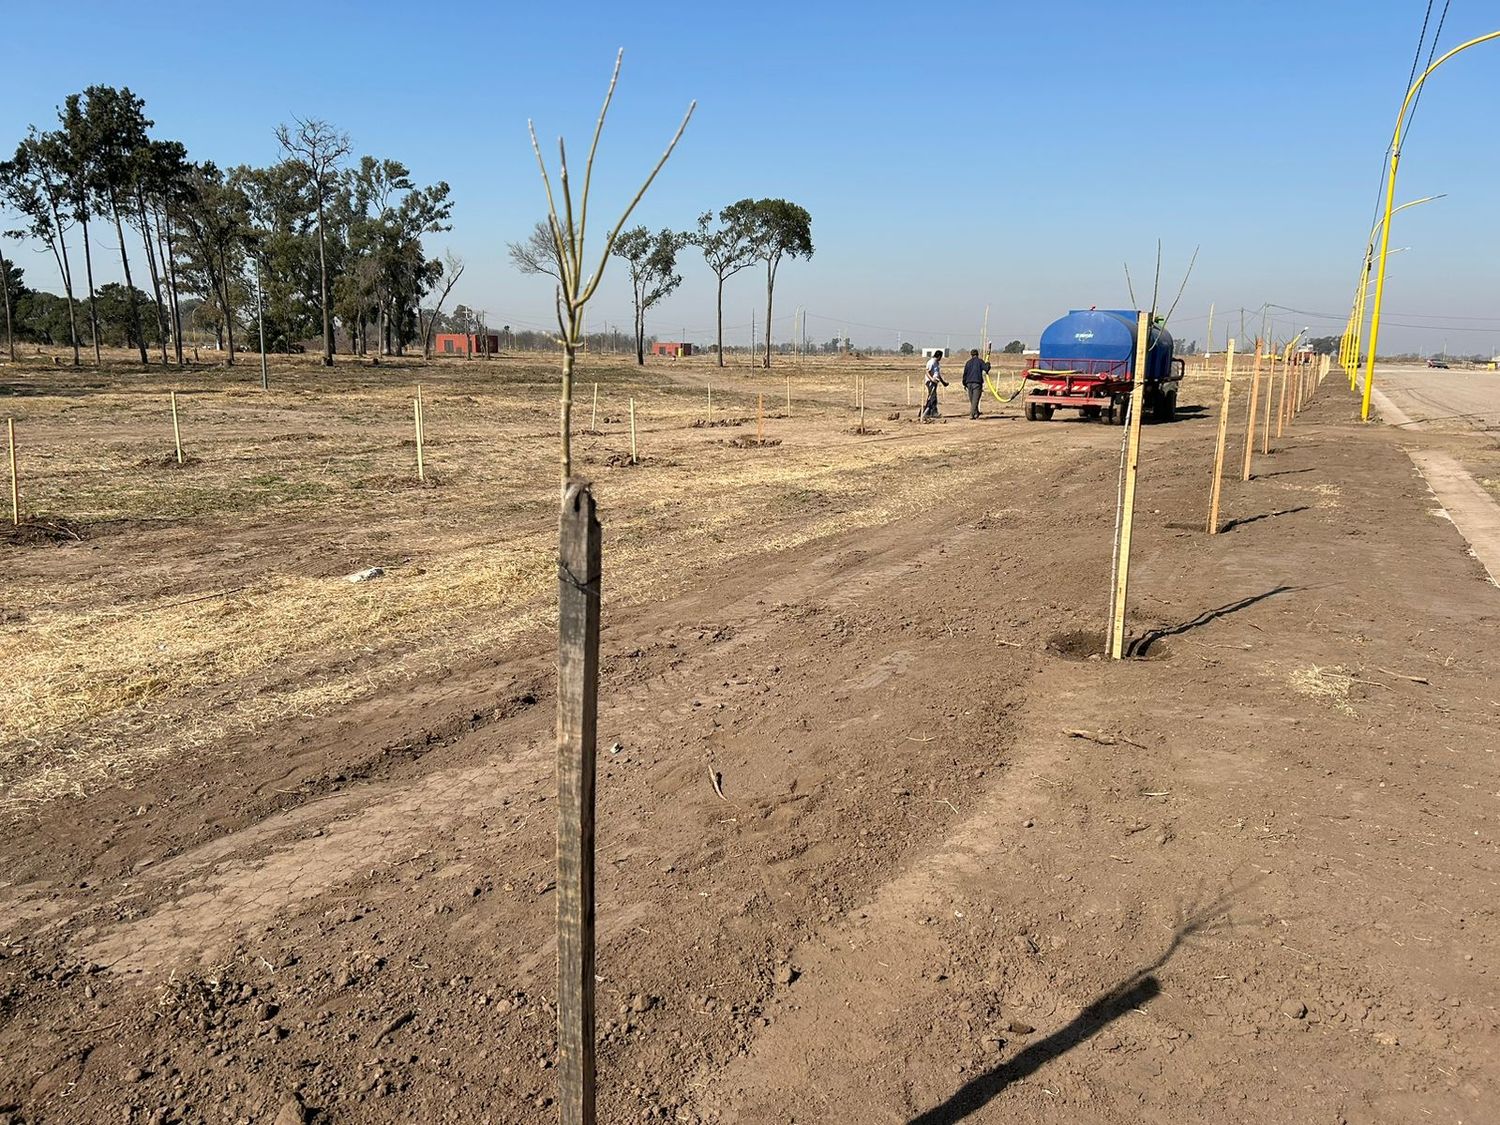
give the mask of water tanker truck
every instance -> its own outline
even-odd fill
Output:
[[[1057,409],[1077,409],[1086,418],[1106,417],[1112,423],[1124,423],[1134,383],[1138,315],[1135,311],[1090,309],[1073,311],[1049,325],[1042,333],[1037,364],[1025,372],[1025,417],[1032,421],[1049,421]],[[1173,338],[1163,324],[1150,327],[1145,363],[1144,420],[1170,421],[1175,415],[1178,386],[1183,376],[1183,361],[1173,357]]]

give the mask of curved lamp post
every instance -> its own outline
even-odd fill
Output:
[[[1369,346],[1361,409],[1361,419],[1368,421],[1372,390],[1389,239],[1396,176],[1399,163],[1402,127],[1413,97],[1435,70],[1453,56],[1475,45],[1500,38],[1500,30],[1472,39],[1450,50],[1430,65],[1408,90],[1399,112],[1393,136],[1390,165],[1386,188],[1384,218],[1374,304],[1371,321]]]
[[[1360,283],[1357,287],[1344,339],[1344,349],[1341,355],[1341,363],[1349,377],[1351,391],[1355,389],[1364,323],[1365,300],[1374,261],[1374,247],[1376,234],[1387,221],[1383,217],[1373,226],[1367,241],[1367,248],[1362,267]],[[1392,215],[1411,207],[1446,197],[1446,193],[1440,193],[1409,201],[1392,209]]]

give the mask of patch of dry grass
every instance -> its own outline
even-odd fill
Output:
[[[550,368],[520,361],[479,372],[454,363],[421,372],[433,474],[444,483],[428,490],[370,486],[380,475],[408,476],[411,371],[318,375],[298,369],[275,374],[270,397],[202,377],[179,395],[193,465],[163,469],[144,433],[158,423],[163,373],[82,391],[44,370],[23,402],[28,504],[78,517],[167,521],[168,532],[136,526],[67,553],[49,548],[9,549],[5,561],[17,576],[0,595],[0,791],[10,803],[79,796],[150,767],[294,717],[328,711],[393,683],[537,636],[554,614],[555,438],[549,427],[555,391]],[[766,387],[785,395],[784,374],[596,364],[582,379],[585,404],[597,373],[601,388],[601,434],[578,440],[580,455],[592,459],[606,528],[609,611],[667,597],[705,568],[902,518],[923,503],[913,480],[929,479],[955,460],[953,446],[933,441],[934,429],[863,439],[847,436],[849,367],[793,370],[791,416],[765,422],[779,447],[731,451],[689,424],[702,413],[698,386],[712,377],[716,408],[740,414]],[[316,561],[388,552],[385,579],[355,585],[331,570],[289,560],[299,550]],[[887,409],[904,401],[906,367],[867,365],[866,400]],[[629,443],[621,407],[634,396],[646,465],[626,471],[596,467]]]

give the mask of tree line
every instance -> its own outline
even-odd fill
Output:
[[[805,208],[784,199],[743,199],[718,211],[700,214],[695,230],[679,233],[666,228],[654,233],[640,225],[620,233],[612,253],[626,262],[632,291],[636,358],[639,364],[645,363],[645,312],[677,289],[683,280],[677,270],[678,254],[689,245],[699,250],[716,280],[716,351],[718,365],[724,366],[723,299],[725,284],[732,276],[758,264],[765,268],[767,329],[762,365],[771,366],[774,287],[782,260],[812,257],[811,216]],[[524,240],[509,244],[508,251],[513,264],[524,273],[561,278],[561,255],[551,224],[539,221]]]
[[[120,344],[137,349],[144,365],[159,348],[161,362],[182,364],[185,324],[209,332],[232,366],[237,336],[261,328],[266,349],[292,351],[303,340],[320,337],[323,363],[332,365],[338,327],[352,352],[373,357],[399,355],[416,343],[427,353],[441,306],[464,269],[461,259],[426,257],[422,237],[451,229],[449,184],[418,186],[403,163],[366,155],[353,162],[350,138],[322,120],[297,118],[274,131],[283,156],[268,168],[240,165],[222,170],[211,161],[193,162],[181,142],[154,137],[144,101],[128,89],[96,85],[63,100],[54,129],[30,128],[10,159],[0,162],[0,204],[23,221],[6,236],[36,240],[52,255],[65,295],[28,291],[20,269],[0,255],[0,280],[12,357],[16,336],[71,347],[75,366],[90,347],[97,367],[102,345]],[[124,283],[94,284],[95,255],[117,251]],[[421,302],[435,294],[437,307],[426,311]]]

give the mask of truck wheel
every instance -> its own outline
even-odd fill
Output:
[[[1102,412],[1102,407],[1083,407],[1081,411],[1084,418],[1090,420],[1097,420],[1100,416]]]
[[[1155,404],[1154,417],[1157,422],[1171,422],[1175,420],[1176,406],[1176,392],[1168,392],[1158,393]]]
[[[1128,398],[1122,397],[1115,400],[1111,408],[1111,421],[1122,426],[1126,424],[1128,415]]]
[[[1028,421],[1038,421],[1038,416],[1036,404],[1028,401],[1025,405],[1025,419]]]

